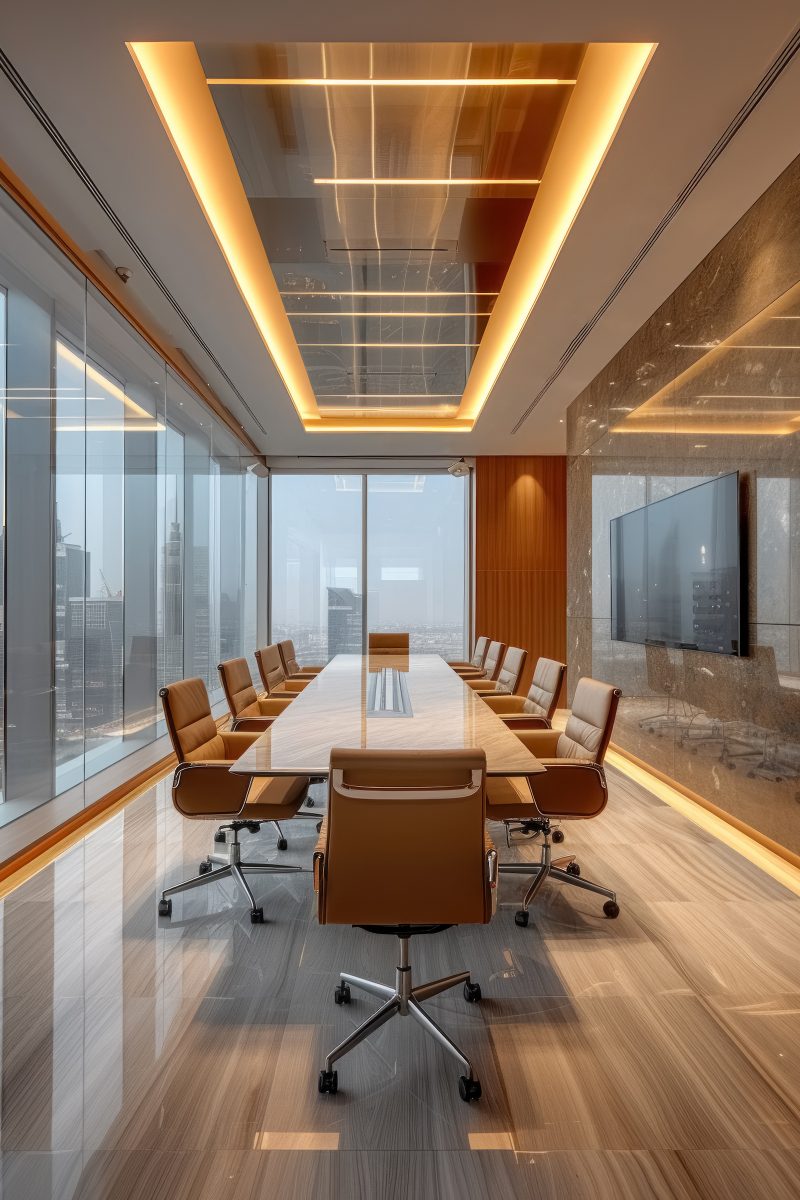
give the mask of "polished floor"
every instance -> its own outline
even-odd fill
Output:
[[[191,871],[210,847],[210,827],[181,820],[161,782],[2,901],[2,1041],[0,1045],[1,1200],[216,1200],[263,1197],[432,1198],[531,1197],[564,1200],[795,1198],[800,1190],[800,899],[623,776],[610,769],[611,801],[602,819],[567,827],[567,846],[578,853],[584,874],[617,887],[623,912],[617,922],[603,919],[598,897],[550,884],[525,930],[512,921],[523,881],[506,876],[497,917],[490,927],[462,927],[411,946],[419,979],[468,967],[483,986],[484,1001],[472,1007],[455,991],[430,1002],[430,1010],[475,1059],[485,1097],[472,1107],[458,1099],[455,1066],[408,1021],[393,1021],[339,1064],[340,1095],[321,1098],[315,1084],[324,1053],[375,1006],[366,996],[341,1009],[331,999],[339,968],[392,982],[395,940],[315,923],[310,876],[254,877],[269,923],[252,927],[245,907],[229,882],[176,899],[171,923],[156,917],[156,892]],[[287,860],[309,862],[316,835],[312,821],[290,827]],[[248,841],[270,860],[280,856],[267,829]],[[503,855],[531,855],[528,845]]]

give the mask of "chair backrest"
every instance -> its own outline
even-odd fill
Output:
[[[489,645],[484,663],[484,672],[486,677],[490,680],[495,680],[499,672],[503,654],[504,654],[506,647],[504,643],[497,641],[492,641]]]
[[[510,694],[515,693],[527,659],[527,651],[517,647],[509,647],[506,652],[500,669],[497,676],[496,689],[497,693]]]
[[[251,716],[261,715],[257,695],[247,661],[243,658],[233,659],[218,664],[218,671],[230,712],[232,717]]]
[[[297,674],[301,669],[296,657],[296,652],[292,639],[285,639],[277,644],[280,657],[285,674],[288,677]]]
[[[585,676],[578,682],[573,700],[571,712],[564,731],[559,737],[556,752],[558,758],[586,759],[602,765],[611,735],[621,692],[618,688]]]
[[[205,683],[198,677],[170,684],[161,689],[160,694],[169,735],[178,761],[183,762],[225,759],[225,746],[212,715]]]
[[[544,716],[549,722],[554,714],[566,669],[566,665],[558,661],[540,657],[537,661],[531,685],[523,706],[525,712],[533,715]]]
[[[372,654],[407,655],[409,651],[409,634],[405,632],[377,633],[370,632],[368,636],[368,650]]]
[[[286,675],[281,658],[279,648],[275,643],[255,651],[255,656],[259,671],[265,691],[269,694],[285,681]]]
[[[485,872],[485,751],[403,751],[338,749],[331,750],[325,883],[320,892],[320,920],[333,923],[371,925],[483,923],[491,918],[492,899]]]
[[[470,660],[470,664],[477,668],[482,668],[485,660],[489,644],[489,637],[482,636],[477,639],[473,654]]]

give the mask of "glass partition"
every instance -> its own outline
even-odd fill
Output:
[[[102,793],[101,771],[165,732],[158,691],[165,683],[194,674],[206,681],[213,702],[222,698],[216,667],[221,658],[253,654],[258,624],[259,486],[265,497],[267,484],[248,471],[254,457],[123,317],[4,194],[0,193],[0,466],[5,485],[0,571],[5,572],[0,628],[3,720],[0,724],[0,825],[57,796],[68,793],[77,805]]]

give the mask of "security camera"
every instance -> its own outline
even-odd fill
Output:
[[[455,477],[464,477],[469,475],[470,469],[463,457],[462,458],[452,463],[448,468],[448,472]]]
[[[115,272],[122,282],[126,285],[133,275],[133,271],[131,268],[123,266],[115,266]]]

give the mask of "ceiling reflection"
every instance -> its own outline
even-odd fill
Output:
[[[762,436],[783,437],[800,432],[800,284],[796,285],[725,338],[693,342],[675,341],[672,346],[676,371],[668,383],[610,427],[613,434],[667,434],[706,436]]]
[[[197,46],[202,66],[321,414],[333,416],[403,413],[450,417],[457,412],[474,359],[521,236],[586,52],[583,45],[311,44]]]

